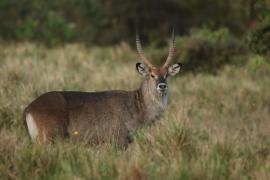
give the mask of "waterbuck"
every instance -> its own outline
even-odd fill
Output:
[[[124,91],[120,90],[97,92],[54,91],[46,93],[40,96],[25,108],[23,115],[25,124],[29,134],[32,140],[42,142],[51,142],[57,137],[69,137],[76,140],[81,140],[88,143],[95,144],[109,141],[113,139],[121,146],[126,146],[131,140],[130,133],[141,126],[151,124],[160,119],[164,113],[167,107],[168,93],[167,77],[176,75],[180,70],[181,66],[180,62],[171,66],[172,59],[175,53],[175,37],[173,32],[172,41],[170,45],[169,54],[163,66],[158,68],[149,62],[145,56],[141,46],[138,34],[136,34],[136,44],[139,56],[143,63],[137,63],[136,68],[139,73],[144,76],[144,80],[138,90],[130,91]]]

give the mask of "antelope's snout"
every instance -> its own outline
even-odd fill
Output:
[[[166,78],[165,78],[162,76],[158,76],[158,78],[156,80],[156,88],[159,93],[166,93],[168,89]]]
[[[157,90],[162,93],[165,93],[167,90],[167,84],[165,83],[159,83],[157,86]]]

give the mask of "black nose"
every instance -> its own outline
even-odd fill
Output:
[[[159,88],[163,90],[167,88],[167,85],[164,83],[160,83],[159,85],[158,83],[158,88]]]

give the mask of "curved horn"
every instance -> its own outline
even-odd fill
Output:
[[[173,28],[172,35],[172,40],[171,42],[168,56],[163,66],[161,67],[165,69],[166,68],[170,65],[171,61],[174,56],[176,51],[175,44],[175,37],[174,30]]]
[[[154,65],[153,65],[149,62],[145,56],[143,51],[142,48],[140,41],[140,39],[138,34],[136,31],[136,44],[137,50],[141,60],[142,60],[144,64],[150,68],[154,68]]]

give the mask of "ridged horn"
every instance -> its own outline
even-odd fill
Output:
[[[168,56],[163,66],[161,67],[164,69],[166,69],[170,64],[174,56],[176,51],[175,44],[175,37],[174,30],[173,28],[172,34],[172,38],[171,42]]]
[[[136,32],[136,45],[138,53],[140,58],[143,62],[144,64],[150,68],[155,68],[155,66],[149,62],[147,58],[146,58],[142,49],[142,48],[138,32]]]

